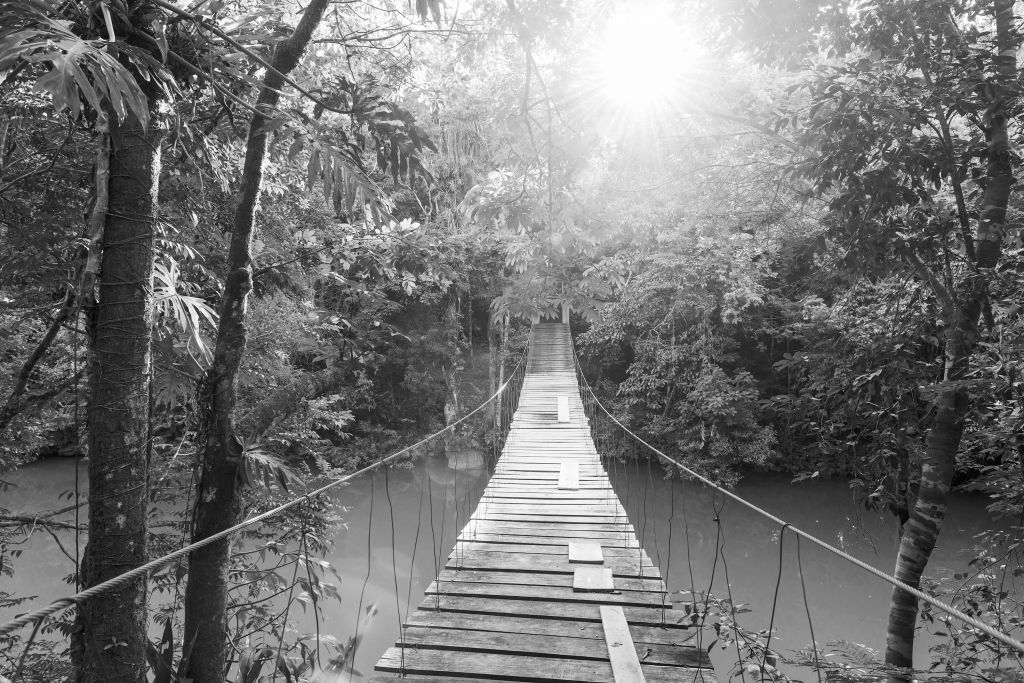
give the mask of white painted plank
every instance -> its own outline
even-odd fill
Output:
[[[592,542],[583,542],[569,541],[568,548],[569,562],[583,563],[588,564],[603,564],[604,560],[603,553],[600,545]]]
[[[579,490],[579,462],[566,461],[561,463],[559,473],[558,489],[563,490]]]
[[[569,409],[569,397],[567,396],[561,395],[557,397],[558,415],[557,421],[561,423],[566,423],[570,422]]]
[[[574,572],[573,583],[573,592],[610,592],[614,591],[614,584],[612,570],[609,568],[594,566],[577,567]]]
[[[600,609],[601,618],[615,683],[645,683],[645,678],[629,631],[629,627],[621,607],[602,605]]]

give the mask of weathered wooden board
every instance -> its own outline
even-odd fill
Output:
[[[587,566],[577,567],[574,572],[572,588],[574,592],[611,592],[615,590],[615,586],[611,570],[605,567]]]
[[[506,552],[486,552],[465,550],[454,554],[447,559],[446,567],[453,569],[508,570],[527,572],[559,572],[571,574],[576,567],[568,562],[568,555],[533,554]],[[604,564],[611,569],[616,576],[649,577],[660,578],[660,572],[648,561],[642,562],[635,558],[606,558]]]
[[[437,629],[426,627],[410,627],[403,633],[406,646],[435,649],[463,650],[510,654],[541,654],[595,660],[608,660],[608,650],[602,639],[592,639],[561,635],[542,635],[459,629]],[[636,647],[639,656],[643,656],[646,664],[681,666],[700,666],[701,660],[696,649],[667,645],[642,645]]]
[[[561,395],[557,397],[557,412],[558,416],[557,419],[559,423],[569,423],[570,419],[569,396],[565,395]]]
[[[532,586],[520,584],[492,584],[449,582],[432,582],[426,590],[427,596],[438,593],[448,596],[461,596],[516,600],[539,600],[554,603],[563,602],[624,605],[655,607],[660,607],[664,601],[663,594],[640,591],[626,591],[613,594],[598,594],[590,592],[578,592],[570,587],[548,586]],[[671,603],[667,603],[667,607],[671,610]]]
[[[438,580],[444,582],[470,582],[500,584],[521,584],[543,586],[559,586],[568,588],[573,586],[573,577],[565,574],[550,573],[552,574],[496,571],[462,570],[445,570],[439,573]],[[660,579],[648,578],[630,578],[620,577],[615,582],[616,589],[622,591],[640,591],[663,594],[664,586]],[[595,567],[576,567],[576,571],[583,569],[594,569]]]
[[[587,540],[610,546],[615,545],[632,549],[638,549],[638,542],[629,536],[621,533],[617,534],[601,534],[597,532],[587,532],[571,531],[564,534],[525,534],[521,535],[511,534],[494,534],[469,530],[460,535],[459,540],[510,544],[514,545],[527,544],[539,544],[564,546],[567,538]]]
[[[377,670],[398,673],[403,672],[417,675],[435,673],[444,673],[451,676],[482,676],[502,680],[517,678],[528,681],[547,682],[604,683],[613,680],[613,672],[609,662],[563,657],[543,657],[459,651],[406,648],[403,659],[400,648],[395,647],[389,649],[377,664]],[[657,683],[670,681],[677,683],[694,681],[698,672],[696,668],[689,668],[646,665],[643,670],[648,680]]]
[[[535,618],[551,618],[567,620],[600,622],[599,604],[582,603],[559,603],[525,600],[487,598],[463,596],[427,595],[417,609],[451,612],[474,612],[494,615],[519,616]],[[663,626],[668,629],[686,629],[682,624],[673,624],[674,610],[655,607],[642,607],[628,606],[623,608],[628,621],[632,624],[651,626]]]
[[[436,628],[454,628],[543,635],[568,635],[579,638],[589,638],[604,641],[604,633],[600,622],[576,621],[565,619],[551,619],[509,615],[493,615],[482,613],[417,610],[407,620],[408,625],[425,626]],[[631,630],[635,644],[658,644],[693,648],[703,662],[708,662],[708,656],[703,648],[697,648],[697,631],[683,628],[662,628],[658,626],[644,626],[633,624]],[[705,646],[716,638],[709,626],[702,642]],[[704,667],[710,667],[710,663],[704,663]]]
[[[645,677],[630,633],[629,626],[621,608],[610,606],[601,606],[600,610],[606,643],[615,683],[645,683]]]
[[[563,461],[560,466],[558,489],[563,490],[579,490],[580,468],[578,462]]]
[[[603,554],[601,545],[591,542],[570,541],[567,548],[569,562],[576,563],[599,564],[603,564],[605,559]],[[641,557],[642,550],[637,553],[638,558]]]

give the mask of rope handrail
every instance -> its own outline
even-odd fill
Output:
[[[233,526],[190,544],[70,596],[58,599],[41,608],[26,613],[0,626],[0,636],[6,635],[51,616],[79,603],[96,597],[125,583],[142,577],[198,549],[227,537],[236,532],[278,515],[312,498],[390,462],[451,430],[480,411],[504,392],[513,381],[529,354],[529,344],[506,381],[486,400],[464,416],[414,443],[354,472],[343,476],[267,511],[246,519]]]
[[[710,488],[735,501],[786,529],[879,578],[895,587],[905,591],[924,601],[939,610],[983,632],[1011,648],[1024,654],[1024,643],[910,585],[896,577],[886,573],[788,522],[722,487],[711,480],[676,460],[649,443],[620,422],[608,410],[600,401],[586,379],[581,368],[574,344],[570,341],[575,367],[579,380],[596,405],[620,428],[638,442],[665,461],[677,467]]]

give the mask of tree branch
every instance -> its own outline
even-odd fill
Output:
[[[230,37],[223,31],[205,18],[186,11],[164,0],[149,0],[154,4],[195,23],[213,33],[244,54],[293,87],[300,93],[318,105],[329,111],[340,114],[349,115],[351,111],[330,106],[301,86],[295,81],[285,74],[276,69],[273,65]]]
[[[907,250],[906,254],[908,259],[914,267],[914,271],[920,277],[928,282],[939,300],[945,312],[952,311],[955,307],[955,300],[946,287],[935,275],[931,270],[920,258],[917,254]]]

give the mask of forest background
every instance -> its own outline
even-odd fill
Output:
[[[967,611],[1019,631],[1023,615],[1004,579],[1021,575],[1017,542],[1024,510],[1024,383],[1022,368],[1024,236],[1018,189],[1020,7],[1009,0],[750,1],[622,4],[581,0],[382,3],[201,0],[190,4],[147,0],[0,2],[0,320],[0,472],[49,455],[90,458],[89,546],[76,585],[90,586],[172,546],[184,527],[197,539],[217,532],[301,480],[344,472],[457,418],[502,382],[530,322],[570,309],[582,366],[620,421],[701,473],[726,484],[773,469],[801,478],[846,477],[867,507],[895,516],[904,532],[896,575],[920,584],[952,486],[985,493],[1002,521],[980,543],[969,586],[947,597]],[[86,681],[125,664],[124,681],[146,675],[146,630],[146,582],[123,588],[132,616],[87,608],[63,626],[74,642],[60,659],[38,654],[27,665],[42,681],[71,666]],[[226,604],[230,547],[223,542],[192,558],[183,615],[155,615],[184,632],[224,632],[226,623],[201,619],[195,605]],[[951,623],[958,643],[936,656],[947,672],[973,671],[1004,655],[981,634]],[[917,601],[896,591],[888,628],[887,664],[910,667]],[[181,675],[222,681],[228,645],[199,635]],[[0,576],[15,571],[17,538],[46,521],[7,515],[1,528]],[[148,527],[149,509],[187,494],[176,528]],[[134,659],[89,647],[89,640],[123,643]],[[488,368],[467,379],[470,357],[487,352]],[[182,579],[170,573],[154,579],[155,591]],[[24,597],[0,592],[5,606]]]

